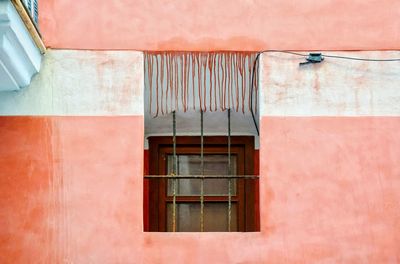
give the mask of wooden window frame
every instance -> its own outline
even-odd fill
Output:
[[[254,179],[243,179],[237,179],[237,195],[232,197],[232,201],[237,202],[238,232],[249,232],[256,231],[255,196],[257,184]],[[167,179],[149,179],[149,189],[150,193],[149,200],[149,231],[158,232],[165,232],[167,228],[166,224],[167,220],[166,204],[168,199],[166,192],[167,188]],[[172,136],[153,136],[148,138],[149,142],[149,173],[152,175],[166,175],[166,164],[167,160],[164,156],[172,153]],[[231,155],[237,155],[238,161],[238,174],[249,175],[254,175],[254,136],[231,136]],[[228,150],[228,136],[204,136],[204,154],[227,154]],[[176,146],[177,154],[199,154],[201,139],[199,136],[176,136]],[[178,196],[176,202],[199,202],[198,196]],[[227,196],[215,196],[209,197],[205,196],[205,201],[226,201]]]

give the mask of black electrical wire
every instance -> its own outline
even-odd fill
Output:
[[[256,57],[254,62],[253,67],[252,76],[251,85],[250,90],[251,88],[250,95],[250,109],[252,116],[253,121],[257,132],[258,137],[259,135],[259,131],[258,127],[253,110],[253,97],[254,81],[256,66],[260,56],[262,53],[263,52],[259,52]]]
[[[362,61],[381,62],[387,62],[400,61],[400,58],[380,59],[375,59],[363,58],[344,56],[335,55],[325,54],[321,53],[321,56],[329,58],[345,59],[350,60]],[[260,52],[257,54],[268,53],[273,52],[290,54],[299,56],[304,57],[308,57],[309,55],[296,52],[281,50],[265,50]]]
[[[352,60],[363,61],[381,62],[387,62],[396,61],[400,61],[400,58],[386,59],[371,59],[365,58],[349,57],[345,56],[329,55],[330,54],[326,55],[322,54],[323,57],[335,58],[342,59]]]
[[[253,110],[253,94],[254,84],[255,72],[257,64],[259,60],[259,58],[262,53],[271,52],[283,53],[290,54],[303,57],[308,57],[309,55],[296,52],[280,50],[267,50],[259,52],[258,53],[254,61],[253,68],[251,85],[250,98],[250,108],[253,120],[257,133],[257,135],[259,135],[259,131],[258,127]],[[382,62],[387,62],[400,61],[400,58],[382,59],[375,59],[363,58],[344,56],[332,55],[320,53],[322,57],[341,59],[360,61]]]

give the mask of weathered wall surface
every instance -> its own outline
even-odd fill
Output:
[[[400,91],[399,87],[400,79],[400,62],[371,62],[326,58],[323,63],[306,65],[299,67],[299,62],[304,62],[304,58],[289,54],[271,52],[262,54],[262,65],[260,101],[261,115],[276,116],[400,116]],[[395,57],[400,58],[400,51],[371,51],[367,52],[341,52],[329,53],[334,55],[377,59],[387,59]]]
[[[134,235],[142,233],[142,166],[135,166],[136,162],[143,159],[143,117],[138,116],[92,117],[73,117],[0,117],[0,164],[1,168],[0,187],[0,263],[137,263],[141,246]]]
[[[33,78],[31,85],[20,92],[6,92],[0,93],[0,115],[104,115],[143,115],[143,57],[141,52],[127,51],[85,51],[63,50],[48,50],[43,60],[41,72]]]
[[[121,1],[101,1],[93,0],[77,1],[72,5],[70,0],[43,0],[39,2],[41,32],[47,46],[54,48],[89,49],[177,50],[263,50],[267,49],[316,50],[379,50],[400,48],[400,39],[399,30],[400,2],[396,0],[377,1],[373,0],[326,0],[322,1],[306,0],[302,1],[276,0],[269,1],[261,0],[222,0],[162,1],[158,0],[138,1],[127,0]]]
[[[260,169],[263,178],[260,183],[261,205],[269,203],[269,207],[261,206],[261,216],[267,217],[268,221],[261,220],[261,230],[270,230],[271,236],[280,239],[287,253],[279,258],[282,262],[319,263],[396,263],[400,261],[399,230],[400,168],[398,161],[400,157],[400,140],[395,130],[400,128],[399,88],[400,78],[398,74],[400,67],[399,62],[367,62],[340,60],[326,58],[324,63],[298,67],[299,58],[292,55],[272,53],[262,56],[261,103]],[[398,52],[358,52],[337,54],[358,57],[377,57],[398,56]]]
[[[138,161],[143,160],[143,58],[141,52],[106,52],[49,50],[45,56],[41,74],[35,77],[31,86],[19,92],[0,92],[0,263],[91,263],[136,262],[136,253],[131,251],[131,245],[135,245],[135,234],[140,233],[142,229],[142,186],[143,168]],[[110,250],[110,246],[119,250]]]
[[[2,229],[1,263],[47,262],[52,263],[66,262],[81,263],[169,263],[172,258],[177,263],[242,263],[263,263],[270,261],[281,263],[340,262],[344,263],[367,262],[392,263],[398,261],[399,195],[398,163],[400,142],[397,136],[400,121],[395,118],[263,118],[262,129],[266,136],[262,137],[261,162],[261,233],[210,233],[200,234],[142,233],[142,167],[137,161],[142,160],[143,150],[138,145],[142,143],[143,121],[140,117],[2,117],[0,129],[3,148],[0,153],[2,164],[1,201]],[[25,136],[28,129],[34,131],[30,137]],[[213,244],[224,245],[219,247],[209,247]],[[383,137],[388,144],[382,144]]]
[[[81,60],[72,67],[63,67],[71,54],[56,61],[54,67],[44,65],[44,72],[54,72],[40,77],[50,79],[52,95],[62,92],[54,89],[63,83],[56,80],[61,66],[63,74],[72,74],[77,81],[68,80],[79,86],[85,79],[94,86],[110,87],[102,92],[85,84],[92,94],[84,99],[77,97],[85,106],[67,108],[70,98],[79,95],[79,89],[70,85],[63,85],[64,94],[57,97],[39,93],[44,85],[35,84],[40,98],[57,99],[59,104],[43,109],[38,102],[30,107],[24,93],[35,93],[30,90],[1,97],[2,115],[20,115],[15,117],[6,116],[0,117],[0,263],[48,262],[56,263],[205,263],[395,263],[400,261],[400,214],[400,168],[398,162],[400,158],[400,113],[395,104],[388,107],[399,96],[400,90],[392,88],[398,83],[397,64],[381,63],[362,63],[327,59],[323,64],[298,68],[299,58],[280,54],[263,55],[261,89],[260,197],[261,233],[143,233],[143,144],[144,126],[142,100],[143,82],[139,81],[129,87],[129,94],[137,95],[130,102],[115,102],[125,78],[141,79],[142,71],[138,71],[142,62],[139,58],[120,80],[100,81],[95,69],[104,61],[113,61],[110,65],[124,65],[125,56],[115,58],[113,54],[99,52],[73,51],[73,56]],[[396,53],[348,53],[353,56],[392,56]],[[90,70],[82,56],[92,58],[93,54],[101,59],[89,60],[94,70]],[[109,97],[116,104],[116,108],[107,108]]]
[[[272,243],[280,243],[282,248],[274,252],[276,263],[396,263],[400,261],[399,231],[400,167],[398,163],[400,156],[400,139],[395,131],[400,128],[400,117],[272,117],[264,116],[261,121],[261,148],[260,155],[262,179],[260,183],[261,202],[261,230],[269,231],[265,238]]]
[[[56,237],[52,234],[51,230],[54,225],[51,220],[52,214],[59,210],[57,199],[52,181],[53,175],[53,162],[52,141],[51,137],[53,128],[51,120],[31,118],[0,117],[0,227],[0,263],[30,263],[34,257],[38,263],[44,263],[52,258],[50,250],[52,243],[56,242]],[[55,199],[49,199],[53,193]]]

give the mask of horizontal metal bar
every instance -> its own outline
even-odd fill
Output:
[[[192,203],[200,203],[201,197],[200,199],[200,195],[193,196],[183,195],[176,195],[176,203],[187,203],[185,202]],[[204,202],[224,203],[228,203],[228,195],[212,196],[204,195]],[[166,203],[167,202],[173,203],[173,197],[174,196],[170,195],[165,198]],[[238,202],[239,199],[236,195],[232,195],[232,202]]]
[[[177,179],[223,179],[225,178],[230,179],[236,178],[255,179],[259,179],[259,175],[145,175],[144,178],[158,178]]]

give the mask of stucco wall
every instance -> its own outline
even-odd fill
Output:
[[[0,164],[1,168],[0,187],[0,263],[140,263],[140,254],[141,243],[136,236],[142,232],[142,181],[143,169],[139,161],[143,159],[143,118],[139,116],[99,117],[68,117],[0,117]]]
[[[104,52],[86,51],[48,50],[45,56],[41,73],[34,78],[31,86],[18,92],[0,92],[0,263],[92,263],[135,262],[135,254],[131,252],[131,246],[135,244],[135,234],[142,231],[142,187],[143,168],[140,162],[143,158],[143,57],[141,52],[129,52],[110,51]],[[109,248],[118,247],[118,252]]]
[[[260,99],[260,105],[261,115],[276,116],[400,116],[400,92],[398,88],[400,81],[400,65],[399,61],[387,62],[373,62],[326,58],[323,63],[306,65],[299,67],[299,62],[304,62],[305,58],[290,54],[272,52],[261,55],[262,65]],[[400,51],[366,51],[364,52],[326,52],[332,55],[344,56],[360,58],[387,59],[396,57],[400,58]]]
[[[397,161],[400,157],[400,141],[396,131],[400,126],[400,118],[382,117],[263,117],[261,121],[261,144],[260,157],[262,180],[260,184],[261,202],[261,230],[268,231],[265,236],[265,249],[276,243],[281,245],[271,252],[265,254],[264,262],[273,259],[272,263],[396,263],[400,261],[399,230],[400,168]]]
[[[126,78],[141,79],[142,71],[137,71],[142,62],[138,59],[122,79],[113,81],[97,81],[105,74],[96,75],[96,70],[103,61],[113,61],[110,65],[124,65],[125,56],[115,58],[113,54],[98,52],[74,51],[47,68],[52,74],[41,76],[50,80],[52,92],[61,85],[63,78],[56,82],[59,70],[68,76],[73,70],[76,81],[63,86],[63,96],[46,98],[58,98],[58,106],[53,105],[46,111],[34,103],[30,108],[23,92],[2,98],[2,115],[20,115],[15,117],[6,116],[0,117],[0,164],[1,168],[0,187],[0,263],[50,262],[54,263],[278,263],[395,263],[400,261],[399,232],[400,166],[399,109],[391,102],[399,97],[400,90],[392,88],[398,82],[397,65],[384,63],[365,63],[327,60],[322,64],[298,68],[299,58],[274,54],[262,56],[261,89],[260,101],[262,105],[260,155],[260,233],[143,233],[143,113],[133,107],[143,104],[141,94],[143,82],[139,81],[128,87],[133,95],[132,108],[126,106],[125,101],[118,103],[115,111],[109,111],[107,98],[115,98],[123,88],[118,85]],[[107,90],[93,89],[91,97],[79,98],[78,85],[87,78],[93,87],[106,85]],[[87,105],[63,111],[73,96]],[[391,56],[395,53],[361,53],[347,53],[353,56]],[[69,64],[68,56],[81,59],[71,67],[63,67],[63,63]],[[82,57],[102,59],[88,60],[90,67]]]
[[[261,233],[206,233],[202,234],[142,233],[142,196],[142,154],[143,119],[139,117],[2,117],[0,129],[2,144],[0,155],[2,173],[0,194],[2,223],[0,261],[4,263],[50,262],[99,263],[168,263],[172,260],[177,263],[266,263],[308,263],[313,262],[352,263],[367,262],[392,263],[398,261],[399,178],[398,165],[400,142],[396,132],[400,127],[398,118],[262,118],[261,163],[260,199],[261,211]],[[31,136],[25,135],[30,130]]]
[[[30,86],[18,92],[0,92],[0,115],[85,115],[89,116],[108,115],[143,115],[143,56],[141,52],[129,51],[87,51],[65,50],[53,50],[49,49],[44,57],[41,72],[34,77]]]
[[[268,221],[261,219],[261,230],[270,230],[270,239],[276,235],[286,253],[277,258],[277,263],[311,263],[396,263],[400,261],[399,232],[400,168],[397,161],[400,157],[399,147],[400,141],[395,131],[400,127],[399,88],[400,78],[398,74],[400,64],[396,62],[361,62],[326,58],[324,63],[299,67],[298,63],[304,59],[293,55],[278,53],[267,53],[262,56],[260,80],[262,89],[260,94],[261,110],[260,163],[262,179],[260,183],[261,205],[269,202],[269,206],[261,206],[261,216],[267,217]],[[336,55],[371,58],[386,58],[399,55],[399,52],[341,52]]]
[[[258,50],[271,49],[312,50],[380,50],[400,48],[400,37],[398,33],[400,26],[400,2],[396,0],[377,1],[373,0],[305,0],[301,1],[283,0],[225,0],[221,1],[209,0],[200,0],[182,1],[178,0],[162,1],[158,0],[136,1],[129,0],[119,1],[99,1],[95,0],[75,1],[72,5],[70,0],[41,0],[39,4],[40,16],[40,27],[46,45],[53,48],[90,49],[174,50]]]

